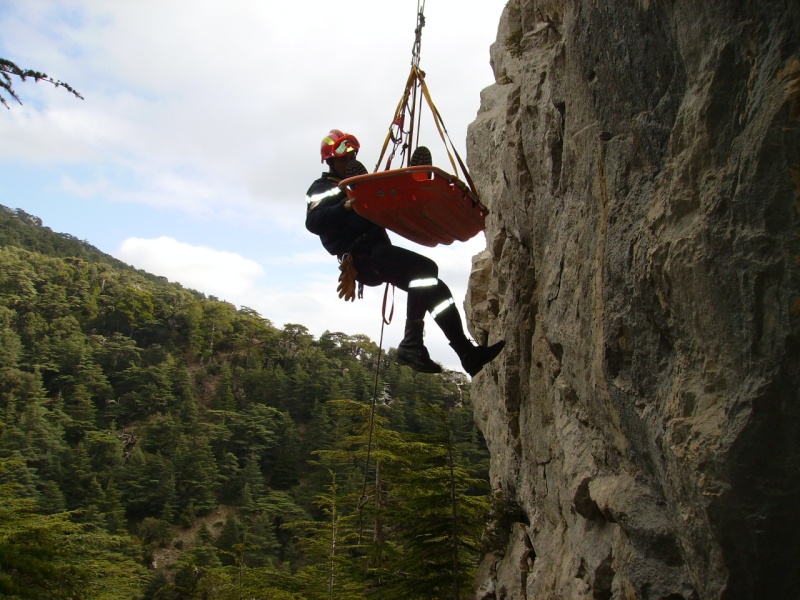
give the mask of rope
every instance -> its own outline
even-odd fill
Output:
[[[422,29],[425,25],[424,9],[425,1],[423,0],[418,0],[417,15],[417,25],[415,29],[415,41],[412,50],[412,65],[418,67],[419,65],[421,46],[421,37]]]
[[[424,96],[432,112],[437,129],[444,144],[450,161],[456,175],[458,171],[453,158],[450,152],[451,148],[460,167],[465,179],[474,195],[477,197],[477,191],[464,163],[454,145],[447,131],[440,113],[434,104],[431,97],[426,83],[424,79],[424,72],[420,80],[420,85]]]
[[[380,166],[390,141],[393,143],[393,149],[387,160],[387,171],[398,147],[403,141],[403,129],[409,96],[413,94],[411,113],[411,128],[408,134],[409,146],[413,135],[414,107],[417,103],[417,84],[419,71],[418,67],[420,55],[422,29],[425,25],[424,10],[424,0],[418,0],[417,21],[417,26],[415,30],[415,40],[412,52],[412,69],[408,79],[404,93],[396,109],[394,118],[384,142],[375,169],[376,173]],[[357,508],[359,515],[359,545],[363,536],[363,508],[367,500],[367,490],[372,443],[374,428],[375,410],[377,401],[380,365],[385,326],[391,323],[394,310],[394,286],[392,286],[392,304],[390,313],[387,319],[386,312],[389,286],[388,282],[385,288],[382,311],[382,320],[378,355],[376,364],[372,399],[371,404],[367,451],[364,470],[364,479],[362,489]]]
[[[457,162],[473,194],[477,197],[477,193],[465,165],[452,142],[439,112],[432,100],[424,79],[425,74],[419,67],[421,44],[421,32],[425,24],[424,9],[425,0],[418,0],[417,24],[412,52],[411,70],[402,96],[395,111],[393,120],[385,139],[374,171],[377,172],[386,153],[389,143],[393,145],[392,150],[387,159],[385,170],[389,170],[398,147],[403,146],[403,153],[412,146],[415,128],[415,117],[419,123],[423,97],[427,102],[455,173],[458,174]],[[368,499],[367,490],[374,426],[381,358],[385,325],[391,324],[394,308],[394,285],[391,312],[387,320],[386,311],[389,285],[387,282],[383,300],[382,319],[378,356],[375,369],[373,393],[371,404],[367,451],[364,472],[362,491],[357,508],[359,515],[359,545],[363,537],[363,509]],[[404,131],[406,111],[410,113],[410,124],[408,132]],[[403,144],[404,133],[407,137],[407,142]],[[422,96],[418,98],[418,88]],[[406,157],[410,160],[410,151]]]
[[[401,144],[403,149],[401,154],[405,154],[407,149],[413,146],[415,117],[420,118],[415,113],[416,106],[421,104],[417,95],[419,73],[423,73],[419,69],[422,29],[425,25],[425,18],[424,14],[425,0],[417,0],[417,23],[414,31],[415,37],[412,49],[411,71],[407,80],[404,92],[394,114],[393,120],[383,144],[374,172],[378,171],[390,141],[394,144],[385,164],[385,170],[390,170],[393,158]],[[406,111],[410,114],[408,131],[404,130]],[[410,151],[406,156],[406,161],[410,161]],[[404,134],[407,141],[404,142]]]
[[[369,429],[367,451],[364,470],[364,478],[361,495],[358,503],[357,510],[359,514],[359,546],[362,542],[363,534],[363,508],[367,500],[367,493],[368,477],[372,443],[374,429],[375,411],[377,400],[382,348],[384,336],[385,325],[390,324],[393,313],[394,305],[392,301],[392,310],[388,321],[385,314],[389,285],[387,282],[384,295],[382,320],[379,345],[375,369],[373,393],[371,404]],[[393,292],[394,295],[394,286],[392,286]]]
[[[424,98],[430,109],[438,132],[442,141],[456,177],[460,171],[473,194],[477,197],[477,191],[465,165],[449,135],[440,112],[433,101],[425,79],[425,73],[415,65],[412,65],[403,95],[397,106],[391,126],[383,145],[375,169],[376,173],[384,157],[390,141],[394,144],[385,168],[389,169],[397,148],[402,142],[403,131],[402,126],[405,121],[405,114],[408,108],[409,98],[413,95],[412,107],[415,103],[422,104],[421,100],[417,101],[417,87],[421,92],[421,98]],[[414,120],[416,116],[413,108],[409,110],[412,125],[407,133],[408,141],[403,148],[409,147],[413,138]],[[400,128],[396,133],[395,128]]]
[[[384,169],[389,170],[398,148],[402,146],[402,154],[413,147],[415,134],[418,140],[421,119],[422,99],[426,101],[431,112],[435,125],[444,145],[454,173],[458,177],[460,171],[474,196],[479,196],[465,164],[454,145],[444,124],[443,118],[433,102],[425,80],[425,73],[419,67],[421,48],[421,36],[425,21],[424,10],[425,0],[418,0],[417,13],[417,25],[415,29],[415,38],[412,50],[411,68],[403,94],[396,108],[393,119],[381,150],[374,172],[378,171],[391,141],[392,147]],[[409,112],[409,129],[404,131],[406,112]],[[407,164],[410,164],[411,151],[406,153]],[[404,134],[406,139],[404,144]]]
[[[407,143],[403,148],[406,150],[414,147],[414,134],[417,133],[418,139],[421,119],[421,102],[418,98],[418,92],[419,84],[413,86],[412,93],[412,99],[410,107],[410,124]],[[421,48],[421,41],[422,29],[425,25],[424,8],[424,0],[418,0],[417,17],[417,25],[415,29],[415,41],[412,50],[412,72],[416,71],[420,73],[419,67]],[[406,165],[410,165],[410,158],[411,152],[406,152]],[[420,81],[417,77],[415,81]]]

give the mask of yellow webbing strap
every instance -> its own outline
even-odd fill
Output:
[[[418,74],[419,70],[416,66],[412,66],[406,85],[404,92],[393,116],[392,122],[382,147],[375,169],[376,173],[380,166],[381,162],[386,152],[387,148],[392,136],[392,128],[404,113],[404,109],[412,90],[419,76]]]
[[[424,78],[425,74],[416,65],[412,65],[403,95],[397,106],[392,122],[384,142],[375,170],[377,173],[392,137],[392,128],[403,116],[408,99],[415,85],[419,84],[423,95],[432,113],[436,127],[442,140],[455,175],[458,176],[459,167],[455,166],[457,161],[463,175],[473,194],[477,197],[477,193],[473,182],[468,173],[466,166],[458,153],[449,136],[440,113],[433,102]],[[452,155],[455,154],[455,161]]]
[[[432,100],[426,83],[423,77],[420,80],[420,84],[423,95],[426,100],[434,118],[434,122],[441,138],[445,146],[446,151],[452,167],[453,167],[454,173],[458,173],[457,167],[447,143],[449,136],[445,139],[445,131],[442,130],[444,126],[441,117]]]
[[[451,147],[463,174],[473,194],[477,197],[477,193],[473,183],[468,173],[466,166],[462,160],[451,140],[445,126],[441,115],[432,100],[423,74],[419,79],[422,91],[425,98],[433,115],[437,129],[444,144],[451,164],[454,170],[454,174],[458,175],[458,170],[450,150]]]

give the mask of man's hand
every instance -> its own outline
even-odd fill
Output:
[[[352,257],[347,253],[342,259],[339,268],[341,272],[338,280],[339,284],[337,288],[339,298],[348,301],[354,301],[356,293],[356,283],[357,271],[353,265]]]

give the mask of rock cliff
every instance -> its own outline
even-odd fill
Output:
[[[507,339],[505,353],[473,381],[476,418],[489,444],[496,508],[476,591],[479,599],[779,599],[800,597],[800,88],[800,2],[756,2],[667,0],[510,0],[490,52],[496,83],[483,91],[480,110],[468,133],[468,166],[489,210],[486,251],[475,257],[466,306],[472,334],[478,341]]]

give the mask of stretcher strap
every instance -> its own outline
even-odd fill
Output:
[[[397,106],[392,122],[384,142],[375,170],[377,172],[386,153],[390,141],[394,141],[395,147],[402,141],[402,126],[408,101],[415,86],[419,87],[432,113],[436,127],[442,140],[454,173],[457,177],[460,171],[473,194],[477,197],[477,192],[466,166],[452,142],[444,124],[443,118],[433,102],[432,98],[425,79],[425,73],[415,65],[412,66],[403,95]],[[397,125],[401,128],[400,136],[396,139],[392,128]],[[385,169],[390,170],[394,149],[387,160]]]

